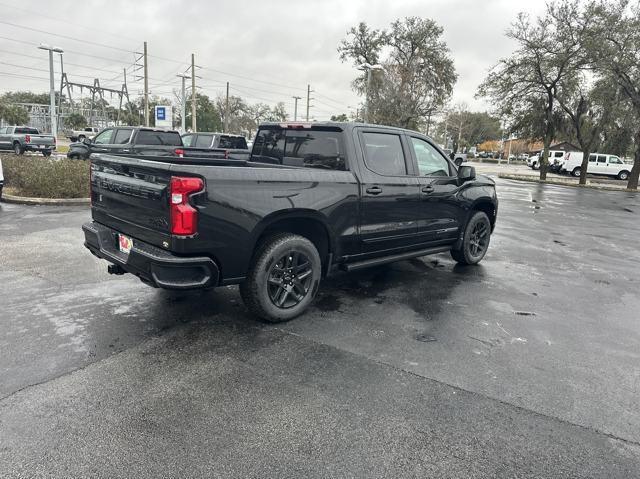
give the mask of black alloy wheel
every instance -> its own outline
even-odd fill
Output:
[[[292,250],[283,255],[272,267],[269,273],[268,282],[268,291],[269,297],[274,305],[279,308],[286,309],[296,306],[306,297],[309,292],[313,277],[313,271],[311,262],[304,253]]]

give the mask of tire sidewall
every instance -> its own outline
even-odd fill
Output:
[[[623,171],[618,174],[618,178],[623,181],[627,180],[629,176],[629,174],[627,171]]]
[[[577,177],[579,177],[581,174],[581,169],[578,167],[576,167],[572,172],[572,176]]]
[[[267,319],[274,321],[285,321],[293,318],[303,313],[315,298],[321,278],[321,262],[320,257],[314,245],[305,238],[298,236],[291,236],[285,241],[278,241],[275,247],[266,249],[256,264],[255,282],[258,289],[257,300],[261,309],[266,313]],[[267,280],[273,264],[290,251],[302,253],[308,258],[312,266],[312,278],[309,291],[303,300],[298,304],[290,308],[278,308],[269,297]]]
[[[462,253],[467,264],[477,264],[483,259],[487,252],[490,244],[491,234],[491,223],[486,213],[477,210],[472,216],[466,226],[463,241]],[[479,222],[486,222],[489,232],[488,243],[483,253],[479,256],[473,256],[470,252],[470,238],[474,228]]]

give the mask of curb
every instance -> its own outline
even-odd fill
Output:
[[[2,202],[15,204],[34,205],[54,205],[65,206],[88,205],[90,204],[90,198],[63,198],[59,199],[53,198],[41,198],[25,197],[10,195],[6,193],[2,195]]]
[[[577,183],[564,182],[551,180],[541,180],[538,178],[522,175],[502,174],[498,174],[498,178],[520,181],[561,186],[564,186],[578,188],[584,188],[609,191],[634,192],[638,191],[625,188],[620,188],[613,186],[588,184],[586,185],[580,185]]]

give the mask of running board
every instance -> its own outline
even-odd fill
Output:
[[[444,252],[451,250],[452,245],[448,245],[444,246],[441,246],[418,250],[397,254],[360,261],[341,265],[342,269],[348,272],[355,271],[361,269],[384,264],[418,257],[433,254]]]

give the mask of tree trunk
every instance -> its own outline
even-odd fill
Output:
[[[545,110],[545,116],[546,124],[544,140],[544,148],[542,157],[540,160],[540,180],[546,180],[549,162],[548,159],[550,145],[553,138],[554,131],[553,116],[553,102],[554,96],[551,91],[547,91],[548,99],[547,106]]]
[[[633,190],[637,190],[638,186],[639,179],[640,173],[640,128],[636,132],[635,137],[636,151],[635,149],[634,163],[628,181],[627,188]]]
[[[581,171],[579,181],[579,185],[586,185],[587,169],[588,169],[589,159],[591,153],[590,148],[583,148],[583,156],[581,164]]]
[[[548,167],[549,163],[548,159],[550,146],[552,139],[551,133],[548,128],[544,138],[543,154],[540,160],[540,180],[546,180]]]

